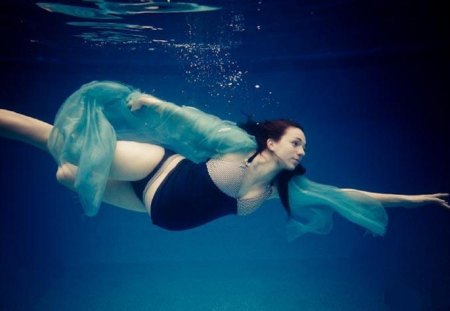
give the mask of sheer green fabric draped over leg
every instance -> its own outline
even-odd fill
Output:
[[[193,107],[181,106],[166,102],[156,107],[144,107],[132,113],[127,106],[128,101],[142,95],[140,91],[126,85],[109,81],[95,81],[84,85],[67,99],[58,111],[48,143],[49,150],[59,165],[70,163],[78,167],[74,186],[80,197],[86,215],[93,216],[97,214],[101,203],[113,158],[117,140],[129,140],[157,144],[175,151],[196,162],[231,152],[246,153],[256,150],[255,139],[233,123],[205,113]],[[384,234],[387,221],[386,213],[379,202],[359,193],[346,191],[333,187],[312,182],[302,176],[296,176],[289,182],[289,198],[292,214],[287,226],[288,238],[293,239],[307,232],[320,233],[328,233],[332,227],[332,215],[334,211],[353,222],[366,228],[375,234]]]
[[[192,107],[180,106],[166,102],[156,109],[144,107],[135,112],[131,112],[127,106],[128,101],[142,94],[139,90],[119,83],[108,81],[95,81],[84,85],[67,99],[57,113],[53,129],[50,135],[48,146],[51,153],[59,165],[70,163],[76,165],[78,169],[74,186],[80,197],[86,215],[93,216],[97,214],[104,192],[115,150],[116,140],[131,140],[162,145],[197,162],[202,161],[215,155],[231,152],[249,152],[255,149],[255,140],[232,122],[222,120]]]

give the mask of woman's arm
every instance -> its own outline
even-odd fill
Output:
[[[157,110],[159,106],[161,110],[161,106],[166,104],[167,105],[173,105],[173,104],[166,101],[164,101],[154,96],[148,94],[142,93],[141,93],[136,96],[131,98],[128,102],[128,106],[131,111],[133,112],[138,110],[142,108],[143,106],[152,107]]]
[[[449,194],[447,193],[426,194],[418,195],[407,195],[393,194],[377,193],[364,191],[353,189],[341,189],[344,191],[355,191],[368,196],[379,201],[384,207],[399,207],[410,208],[422,206],[427,205],[436,205],[444,207],[450,209],[450,206],[448,200]]]
[[[219,157],[223,155],[232,153],[237,154],[246,154],[256,149],[256,143],[253,137],[239,127],[233,122],[221,119],[216,116],[207,113],[193,107],[185,106],[180,106],[157,98],[148,94],[138,92],[134,92],[128,96],[127,106],[137,120],[144,126],[138,130],[141,134],[149,133],[150,143],[154,143],[162,145],[196,162],[200,162],[213,157]]]

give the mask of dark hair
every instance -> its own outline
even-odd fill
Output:
[[[279,141],[289,127],[299,128],[304,132],[303,127],[294,121],[283,119],[270,120],[261,122],[255,122],[249,117],[245,123],[238,125],[253,137],[254,135],[257,145],[257,151],[247,160],[250,162],[260,153],[267,148],[267,140],[272,139],[275,141]],[[294,176],[299,175],[303,175],[307,170],[300,164],[293,170],[284,170],[277,175],[278,183],[278,192],[283,206],[290,217],[291,211],[289,203],[288,184],[289,180]]]

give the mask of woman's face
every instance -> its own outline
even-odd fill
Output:
[[[277,141],[270,139],[267,142],[267,148],[272,151],[275,156],[278,160],[283,169],[294,170],[296,166],[300,163],[303,157],[305,156],[306,138],[302,130],[298,128],[294,127],[288,127],[282,137]]]

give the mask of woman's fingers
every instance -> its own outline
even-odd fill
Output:
[[[437,197],[442,198],[448,198],[449,196],[449,194],[447,193],[435,193],[437,194],[433,194],[431,195]]]
[[[449,194],[447,193],[438,193],[430,195],[431,196],[433,201],[442,206],[446,208],[450,209],[450,206],[448,200]]]
[[[127,103],[127,107],[129,108],[131,112],[133,112],[140,109],[142,106],[142,102],[141,104],[138,98],[133,98],[135,99],[130,99]]]

